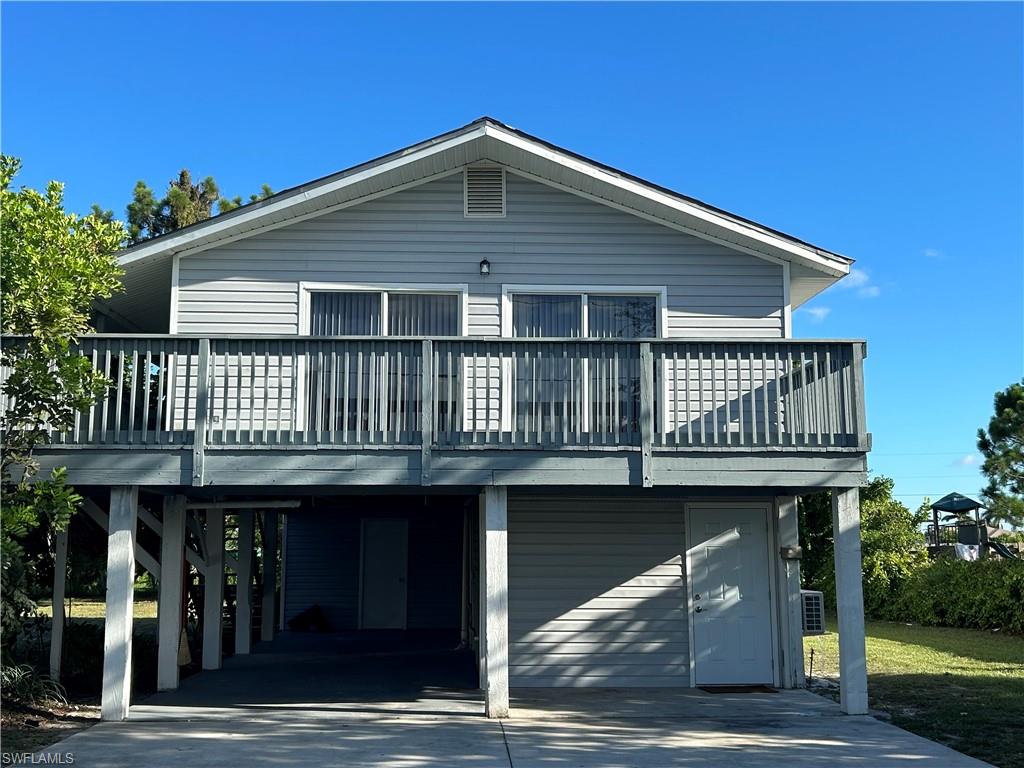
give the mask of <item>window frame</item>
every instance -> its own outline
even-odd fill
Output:
[[[519,294],[581,295],[581,339],[590,339],[589,332],[588,298],[590,294],[605,295],[655,297],[655,323],[657,336],[651,338],[668,338],[667,286],[633,285],[612,286],[590,285],[514,284],[503,284],[501,298],[501,338],[518,338],[513,336],[513,296]],[[504,432],[512,429],[510,397],[504,396],[501,403],[501,426]],[[503,393],[513,393],[511,360],[504,360],[501,373]],[[583,360],[583,384],[585,401],[589,403],[589,361]],[[582,429],[590,430],[589,408],[584,408]],[[667,398],[667,382],[662,374],[663,395]]]
[[[581,339],[594,338],[589,335],[588,298],[590,294],[623,296],[656,297],[655,314],[656,338],[666,338],[668,334],[667,323],[667,286],[609,286],[589,285],[583,286],[540,284],[503,284],[501,302],[501,334],[503,338],[515,338],[513,334],[513,295],[529,294],[572,295],[581,297]]]
[[[299,301],[298,336],[310,336],[311,320],[311,293],[378,293],[381,298],[381,334],[378,338],[418,338],[416,337],[392,337],[389,332],[388,293],[406,293],[428,295],[455,295],[459,297],[459,331],[457,335],[461,337],[468,335],[469,319],[469,284],[399,283],[384,283],[364,284],[302,281],[299,285]],[[336,338],[362,338],[340,336]]]

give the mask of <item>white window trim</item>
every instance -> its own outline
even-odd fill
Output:
[[[298,285],[299,297],[298,336],[309,336],[311,323],[311,294],[315,292],[362,293],[381,293],[381,338],[388,338],[388,293],[398,292],[431,295],[458,295],[460,300],[459,325],[459,336],[467,336],[469,325],[469,286],[465,283],[442,284],[426,283],[386,283],[360,284],[300,281]]]
[[[667,286],[619,286],[579,285],[521,284],[503,284],[501,302],[501,334],[503,338],[513,338],[512,297],[516,294],[545,294],[581,296],[583,308],[582,317],[582,338],[587,338],[588,322],[588,303],[587,299],[590,294],[607,295],[651,296],[656,297],[657,335],[653,338],[668,338]]]
[[[315,292],[360,293],[378,293],[381,297],[381,330],[380,339],[410,337],[392,337],[388,335],[388,293],[407,293],[433,295],[458,295],[460,300],[459,325],[459,336],[467,336],[469,324],[469,284],[396,283],[354,284],[350,283],[299,281],[298,286],[299,311],[297,336],[310,336],[311,318],[311,295]],[[296,362],[296,378],[303,386],[295,386],[294,393],[295,410],[294,417],[296,426],[305,421],[305,399],[306,361],[302,356]]]
[[[588,338],[589,318],[589,294],[606,295],[651,296],[656,298],[656,338],[668,338],[667,286],[617,286],[583,285],[519,284],[503,284],[501,300],[501,338],[513,338],[513,308],[512,297],[517,294],[579,295],[581,299],[581,338]],[[513,426],[511,422],[511,395],[513,388],[511,364],[509,360],[504,360],[502,366],[502,391],[510,395],[501,397],[501,426],[503,431],[510,431]],[[589,378],[587,361],[583,360],[584,372],[583,379],[584,401],[589,403]],[[668,402],[668,384],[663,370],[661,379],[663,402]],[[582,429],[589,430],[589,409],[584,409]],[[662,432],[666,431],[666,417],[662,413]]]
[[[466,166],[463,170],[463,188],[464,218],[471,219],[504,219],[507,215],[507,176],[505,167],[494,164],[485,163],[475,164],[478,167],[491,169],[496,167],[501,169],[501,190],[502,210],[501,214],[492,214],[470,213],[468,204],[469,200],[468,191],[468,181],[469,169],[474,166]]]

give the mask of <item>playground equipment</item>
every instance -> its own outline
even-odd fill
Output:
[[[980,510],[984,507],[980,502],[956,492],[952,492],[931,505],[933,521],[927,533],[927,538],[930,552],[934,557],[944,550],[955,549],[956,545],[965,545],[971,547],[979,547],[981,556],[991,552],[1008,559],[1018,559],[1016,555],[1003,543],[989,538],[987,526],[982,522]],[[945,514],[947,520],[954,517],[955,522],[942,525],[939,521],[939,513]],[[974,520],[970,520],[972,511]]]

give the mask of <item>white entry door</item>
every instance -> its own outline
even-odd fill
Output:
[[[360,628],[365,629],[404,629],[406,625],[407,595],[408,521],[403,518],[367,518],[362,521]]]
[[[774,683],[773,664],[773,643],[768,552],[768,508],[760,506],[693,505],[689,509],[687,525],[689,533],[688,563],[695,680],[695,685],[738,684],[770,684]]]

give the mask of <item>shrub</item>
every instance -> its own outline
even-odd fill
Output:
[[[40,674],[30,665],[13,665],[0,668],[0,683],[5,699],[26,705],[55,704],[66,706],[67,702],[65,692],[61,685],[48,677]]]
[[[917,569],[905,579],[887,602],[883,603],[873,615],[890,620],[911,622],[926,625],[1005,630],[1024,634],[1024,561],[1014,561],[991,558],[974,562],[940,558],[925,567]]]

